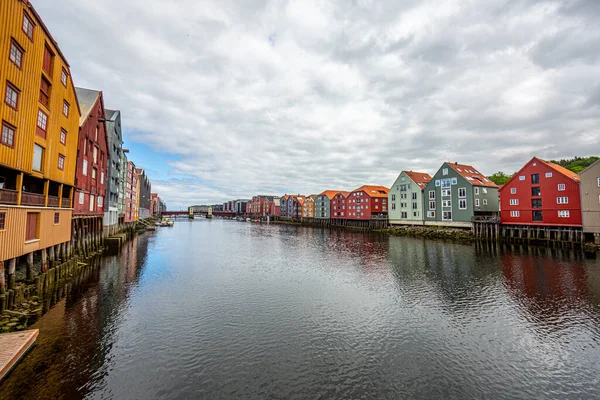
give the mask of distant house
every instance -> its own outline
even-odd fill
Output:
[[[330,202],[330,219],[347,219],[348,215],[347,203],[350,192],[346,191],[341,191],[336,193]]]
[[[582,215],[583,230],[587,241],[593,241],[600,245],[600,160],[598,160],[580,173],[580,184]]]
[[[422,172],[408,171],[402,171],[388,192],[389,214],[389,224],[423,224],[425,217],[424,206],[424,191],[427,185],[432,179],[430,175]]]
[[[316,196],[314,203],[314,218],[319,219],[329,219],[331,210],[331,201],[340,191],[331,190],[327,190]]]
[[[470,227],[474,216],[487,217],[497,216],[499,211],[498,186],[491,181],[472,166],[445,162],[427,185],[424,192],[425,196],[425,225],[459,226]]]
[[[314,194],[311,195],[306,197],[302,206],[302,217],[305,218],[314,218],[315,216],[315,199],[316,199],[318,195]]]
[[[383,186],[365,185],[351,192],[347,199],[346,204],[348,208],[348,211],[346,219],[359,220],[367,220],[373,217],[386,217],[388,212],[387,202],[389,189]]]
[[[271,204],[270,215],[275,216],[280,216],[281,206],[281,197],[274,196]]]
[[[500,190],[500,203],[502,224],[519,225],[517,224],[551,226],[582,226],[580,191],[580,179],[578,175],[559,165],[534,157],[519,170]]]
[[[274,210],[275,206],[275,200],[279,197],[262,195],[257,195],[252,198],[246,205],[246,214],[253,218],[260,218],[270,216]]]
[[[123,139],[122,141],[121,120],[120,111],[106,109],[106,126],[108,142],[108,160],[106,182],[106,191],[104,213],[104,226],[109,233],[113,233],[117,229],[119,221],[119,207],[120,197],[124,198],[124,193],[121,192],[123,172],[125,166],[122,162],[123,155],[122,151]]]
[[[285,194],[284,196],[280,198],[280,216],[283,217],[288,217],[288,205],[287,203],[290,197],[290,195]]]

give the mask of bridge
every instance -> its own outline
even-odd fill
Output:
[[[163,211],[162,214],[163,218],[164,217],[190,216],[188,211]],[[211,215],[218,217],[236,217],[236,213],[232,212],[214,211]],[[205,212],[200,211],[202,212],[195,212],[194,214],[195,216],[200,215],[206,216],[209,213]]]

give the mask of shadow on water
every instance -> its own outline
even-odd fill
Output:
[[[50,308],[31,328],[40,330],[39,338],[31,351],[0,385],[0,399],[82,399],[104,374],[105,358],[110,349],[103,344],[113,342],[105,337],[113,334],[114,320],[119,317],[119,309],[127,306],[127,299],[131,286],[135,285],[142,271],[143,260],[147,251],[148,237],[136,237],[126,244],[119,254],[103,258],[97,257],[88,261],[95,264],[88,276],[74,284],[58,286],[49,300]]]

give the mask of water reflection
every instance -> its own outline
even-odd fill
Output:
[[[89,278],[70,287],[65,298],[57,302],[33,327],[41,330],[36,346],[0,386],[0,398],[13,399],[72,399],[83,398],[93,387],[93,383],[106,373],[106,360],[114,340],[110,337],[114,333],[122,307],[126,307],[128,294],[138,278],[141,270],[138,258],[147,252],[148,238],[135,238],[125,246],[120,254],[102,259],[91,259],[91,263],[102,263],[102,268],[95,268]]]
[[[360,232],[198,220],[181,222],[130,243],[120,255],[103,259],[97,274],[82,290],[60,302],[37,323],[41,331],[39,345],[0,388],[1,398],[314,398],[426,398],[593,398],[600,388],[596,370],[600,362],[600,263],[569,252],[464,245]]]

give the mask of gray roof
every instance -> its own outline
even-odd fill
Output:
[[[84,122],[87,118],[92,108],[101,92],[99,91],[76,87],[75,88],[80,108],[81,114],[79,125],[82,126]]]
[[[116,119],[116,118],[120,112],[120,110],[115,110],[105,109],[106,119],[108,120],[115,121]]]

